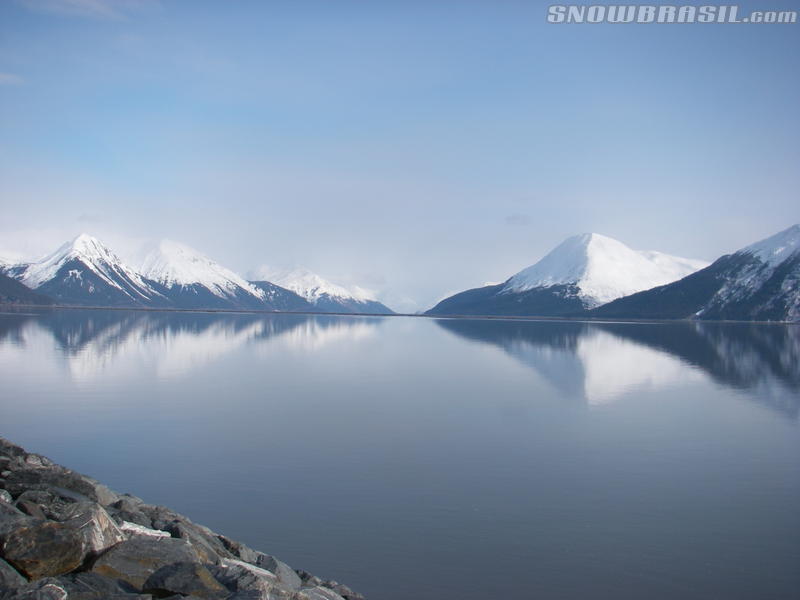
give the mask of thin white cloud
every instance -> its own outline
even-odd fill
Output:
[[[19,85],[25,82],[20,76],[10,73],[0,72],[0,85]]]

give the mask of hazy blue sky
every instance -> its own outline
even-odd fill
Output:
[[[241,273],[260,264],[301,264],[332,278],[390,291],[386,300],[401,309],[404,296],[425,308],[449,292],[502,279],[533,262],[568,235],[595,230],[639,248],[710,259],[800,221],[800,25],[552,25],[545,22],[547,3],[506,0],[468,1],[351,0],[215,1],[8,0],[0,5],[0,253],[40,254],[80,231],[96,234],[124,255],[146,238],[168,237],[187,243]],[[742,3],[740,8],[799,8],[795,2]]]

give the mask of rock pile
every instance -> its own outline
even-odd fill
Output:
[[[31,454],[0,437],[0,600],[126,600],[155,598],[249,600],[363,600],[363,596],[334,581],[326,581],[300,570],[296,571],[274,557],[257,551],[191,521],[187,518],[164,507],[147,504],[134,496],[116,493],[95,480],[55,464],[43,456]]]

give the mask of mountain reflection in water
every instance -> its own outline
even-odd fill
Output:
[[[794,325],[690,322],[662,323],[602,323],[508,320],[438,319],[437,324],[447,331],[469,340],[496,346],[536,371],[566,395],[581,398],[591,404],[601,404],[612,401],[627,391],[643,387],[657,388],[708,375],[716,383],[746,392],[756,392],[751,397],[796,420],[800,411],[800,327]]]

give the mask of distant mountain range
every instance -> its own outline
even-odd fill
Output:
[[[500,283],[464,291],[444,299],[424,314],[438,316],[545,316],[608,319],[660,319],[800,321],[800,225],[796,225],[709,264],[703,261],[677,257],[654,251],[637,251],[612,238],[594,233],[569,237],[538,262]],[[137,269],[128,265],[97,239],[84,233],[36,262],[0,265],[0,303],[189,309],[223,309],[332,313],[392,314],[391,310],[363,288],[337,285],[305,269],[278,271],[264,267],[256,270],[246,279],[187,246],[166,240],[154,247]]]
[[[284,271],[272,270],[267,267],[262,267],[254,272],[254,284],[268,283],[266,279],[273,284],[292,291],[302,297],[320,312],[345,312],[374,314],[379,313],[387,314],[393,312],[388,307],[374,299],[371,293],[364,289],[356,286],[348,288],[335,284],[304,268],[298,268]]]
[[[468,290],[444,299],[425,314],[440,315],[565,316],[569,317],[616,318],[800,321],[800,224],[729,255],[723,256],[710,265],[702,261],[680,258],[652,251],[634,251],[620,242],[598,234],[585,234],[567,239],[537,263],[509,278],[504,283]]]
[[[197,309],[221,309],[388,314],[393,312],[360,288],[352,293],[343,287],[334,285],[307,271],[302,281],[317,281],[316,291],[304,289],[299,280],[284,279],[293,289],[266,280],[248,281],[195,250],[176,242],[164,241],[151,250],[138,270],[129,266],[106,246],[90,235],[82,234],[41,259],[30,263],[0,265],[0,301],[30,304],[53,304],[86,306]],[[330,291],[318,292],[323,288]]]

